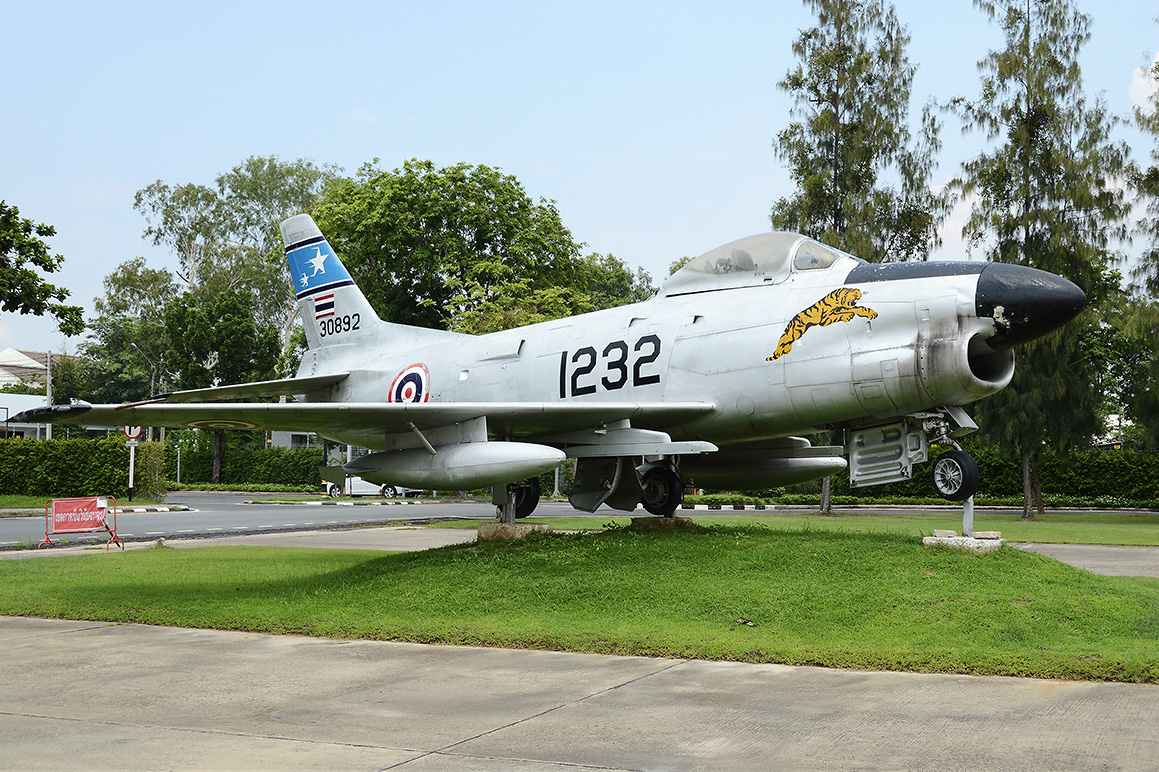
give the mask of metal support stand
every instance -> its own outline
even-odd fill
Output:
[[[971,496],[963,502],[963,519],[962,532],[963,536],[973,537],[974,531],[974,498]]]
[[[501,523],[515,523],[515,487],[509,483],[501,486],[495,486],[493,489],[493,503],[497,508],[497,517]]]

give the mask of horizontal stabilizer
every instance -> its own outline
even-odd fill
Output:
[[[264,381],[166,393],[157,395],[156,399],[168,403],[209,402],[232,399],[249,399],[259,397],[287,396],[301,394],[305,394],[335,385],[345,379],[350,373],[344,373]]]

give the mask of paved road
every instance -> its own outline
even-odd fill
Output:
[[[245,504],[254,494],[194,493],[170,494],[167,503],[189,506],[192,511],[170,512],[123,513],[117,516],[118,533],[125,539],[148,539],[239,534],[269,531],[303,530],[345,527],[438,517],[445,518],[463,517],[485,519],[494,516],[494,507],[489,504],[459,504],[409,503],[384,506],[358,506],[342,502],[311,505]],[[44,539],[45,521],[43,516],[15,518],[0,518],[0,548],[22,545],[35,546]],[[67,543],[104,543],[108,537],[102,534],[54,535],[52,540]]]
[[[147,770],[160,769],[403,770],[466,772],[601,770],[1079,770],[1154,770],[1159,768],[1159,686],[831,670],[816,668],[320,639],[98,623],[0,617],[0,738],[0,770]]]

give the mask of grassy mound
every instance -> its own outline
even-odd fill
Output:
[[[1006,548],[985,557],[923,547],[907,536],[719,526],[665,532],[618,529],[602,533],[538,535],[525,542],[452,547],[412,553],[242,547],[164,549],[0,563],[0,614],[108,620],[279,633],[843,667],[1149,682],[1159,682],[1159,581],[1096,576],[1043,557]]]

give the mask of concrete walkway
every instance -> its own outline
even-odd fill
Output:
[[[244,545],[399,551],[414,551],[474,541],[476,537],[475,528],[433,528],[414,526],[383,526],[352,529],[257,533],[234,536],[193,539],[165,539],[166,545],[177,548]],[[105,546],[90,545],[84,546],[57,547],[34,550],[0,550],[0,560],[46,557],[50,556],[105,553]],[[126,550],[144,549],[155,546],[155,541],[126,542]],[[121,551],[113,546],[109,552]]]
[[[1020,549],[1049,557],[1096,574],[1116,576],[1159,577],[1159,547],[1146,546],[1090,545],[1066,544],[1021,544],[1011,544]]]
[[[0,617],[0,770],[439,770],[483,772],[546,770],[1044,770],[1153,770],[1159,767],[1159,686],[828,670],[815,668],[336,640],[84,622]]]

